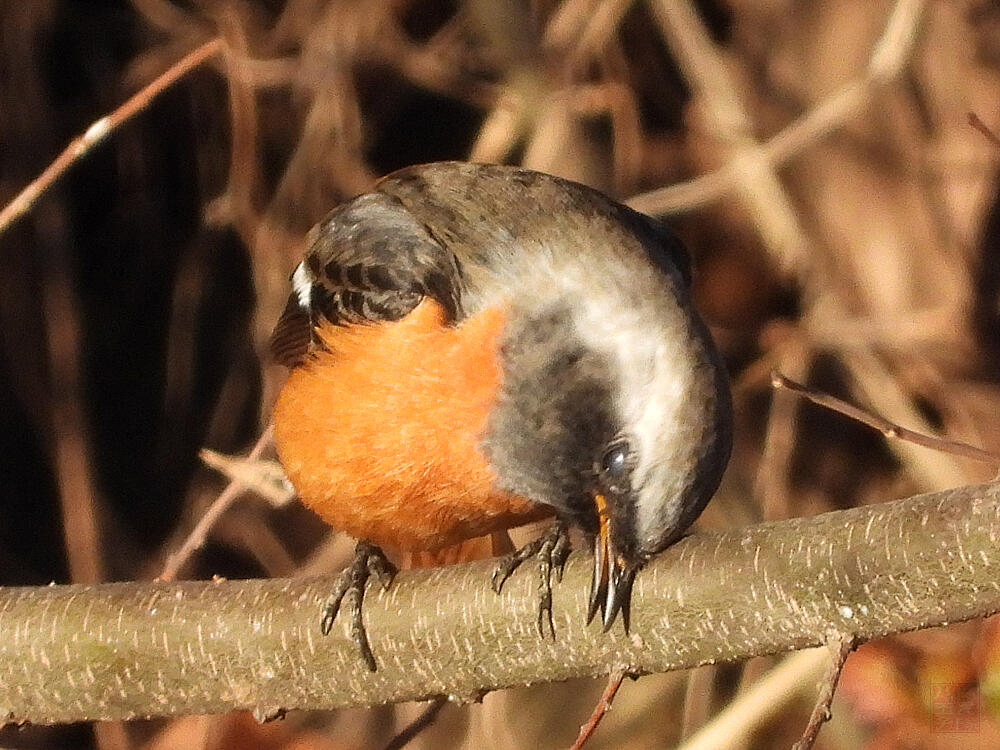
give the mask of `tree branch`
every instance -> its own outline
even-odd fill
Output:
[[[588,556],[574,553],[553,596],[557,642],[537,637],[535,574],[518,572],[498,597],[488,587],[492,561],[401,574],[388,594],[372,589],[366,602],[366,619],[380,668],[374,675],[365,669],[340,622],[328,638],[319,634],[319,612],[332,583],[327,579],[115,584],[0,589],[0,717],[13,721],[54,722],[220,712],[248,708],[270,715],[281,709],[331,708],[423,699],[442,694],[468,701],[491,689],[615,671],[658,672],[822,645],[832,630],[863,640],[1000,612],[1000,483],[942,491],[884,504],[686,538],[657,558],[636,580],[631,637],[584,626],[590,570]]]

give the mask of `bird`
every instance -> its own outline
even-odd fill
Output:
[[[649,560],[681,537],[717,489],[732,448],[732,407],[725,365],[691,299],[691,265],[685,248],[664,224],[579,183],[520,167],[459,162],[439,162],[407,167],[382,178],[371,190],[336,207],[310,231],[304,256],[291,275],[291,293],[270,339],[273,357],[290,368],[272,412],[276,453],[302,502],[332,526],[358,540],[353,561],[342,573],[322,611],[321,628],[327,634],[343,605],[350,610],[352,636],[369,670],[377,669],[362,617],[362,601],[370,578],[388,588],[396,571],[384,551],[432,552],[544,518],[553,519],[547,532],[501,560],[491,581],[496,592],[525,560],[538,559],[538,629],[547,622],[553,638],[551,574],[561,575],[573,529],[594,548],[587,623],[599,612],[606,632],[621,614],[627,632],[634,577]]]

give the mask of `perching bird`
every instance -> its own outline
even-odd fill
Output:
[[[621,611],[627,629],[633,579],[642,565],[681,536],[716,490],[731,448],[731,410],[727,375],[704,324],[692,306],[687,253],[666,227],[581,184],[521,168],[446,162],[408,168],[386,177],[370,192],[336,207],[310,234],[308,251],[292,275],[292,293],[271,341],[275,357],[293,368],[273,410],[274,438],[280,460],[303,502],[331,525],[359,540],[356,555],[324,610],[323,629],[327,633],[345,595],[352,611],[354,637],[370,669],[376,669],[360,615],[367,577],[375,573],[387,587],[393,572],[380,547],[411,551],[437,550],[547,516],[557,519],[550,532],[501,563],[493,582],[496,590],[521,562],[538,554],[541,572],[539,626],[551,615],[550,570],[560,569],[568,551],[568,527],[576,526],[594,543],[594,571],[588,622],[599,609],[606,631]]]

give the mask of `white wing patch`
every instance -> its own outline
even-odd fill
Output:
[[[309,310],[311,306],[311,302],[312,280],[306,267],[304,262],[300,262],[293,273],[291,278],[292,288],[297,297],[300,306],[305,310]]]

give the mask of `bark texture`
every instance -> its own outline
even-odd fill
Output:
[[[492,562],[402,573],[387,594],[371,587],[365,604],[369,635],[380,669],[373,674],[364,669],[341,621],[327,638],[319,633],[320,608],[332,584],[329,579],[113,584],[0,589],[0,718],[41,723],[212,713],[244,708],[271,715],[279,710],[359,706],[447,695],[464,702],[493,689],[611,672],[622,667],[643,674],[816,646],[841,633],[863,640],[1000,612],[1000,483],[954,489],[873,506],[686,538],[657,558],[636,580],[631,636],[584,626],[590,556],[574,553],[554,594],[556,641],[539,639],[535,625],[537,576],[531,566],[516,573],[499,597],[488,588]]]

